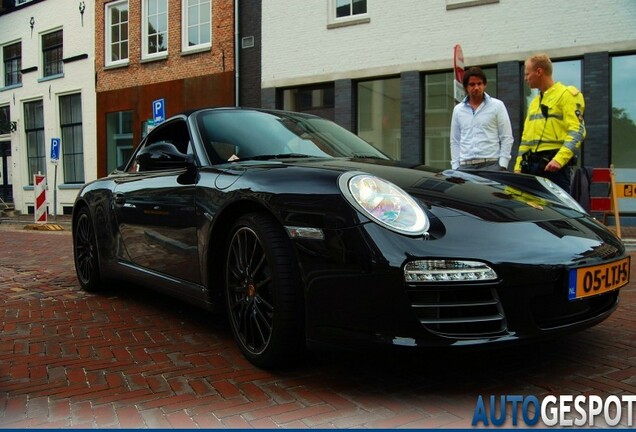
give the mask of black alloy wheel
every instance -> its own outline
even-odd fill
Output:
[[[246,358],[259,367],[267,368],[285,365],[295,359],[301,351],[304,344],[302,318],[303,314],[302,291],[292,257],[290,241],[280,225],[269,215],[258,213],[252,213],[239,218],[232,228],[227,246],[225,271],[226,305],[233,334]]]
[[[79,210],[79,213],[73,227],[73,235],[74,257],[76,271],[78,279],[83,289],[90,292],[97,291],[101,288],[101,279],[99,269],[99,264],[97,250],[96,236],[88,208],[84,207]]]

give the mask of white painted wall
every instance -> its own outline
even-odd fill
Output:
[[[590,52],[632,50],[636,48],[636,0],[501,0],[495,3],[446,11],[447,2],[456,4],[458,0],[368,0],[369,23],[331,29],[327,29],[329,0],[264,0],[262,4],[263,21],[262,36],[262,87],[279,87],[340,79],[379,76],[414,70],[426,71],[451,68],[454,44],[462,44],[466,66],[491,64],[502,61],[517,60],[522,61],[531,54],[544,51],[553,57],[575,56]]]
[[[59,96],[74,93],[82,93],[82,106],[85,182],[96,178],[96,130],[95,115],[96,109],[94,51],[95,25],[94,11],[95,1],[84,1],[83,23],[79,8],[80,1],[58,0],[47,0],[0,17],[0,46],[20,39],[22,43],[22,69],[38,66],[38,71],[23,74],[22,86],[11,88],[0,87],[0,106],[10,105],[11,121],[17,121],[17,131],[9,136],[11,142],[14,201],[17,210],[26,213],[29,205],[34,206],[34,189],[29,186],[27,162],[26,139],[24,128],[24,103],[39,99],[43,100],[46,150],[49,214],[62,214],[62,207],[72,205],[81,185],[70,187],[63,185],[63,163],[61,158],[57,171],[57,207],[55,213],[53,208],[54,166],[50,161],[50,150],[51,138],[61,137],[59,122]],[[41,34],[63,28],[63,59],[87,53],[89,58],[64,64],[64,77],[42,81]],[[34,20],[33,32],[30,27],[31,16]],[[2,78],[0,85],[5,84]]]

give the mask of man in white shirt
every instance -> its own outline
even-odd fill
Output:
[[[511,125],[507,110],[503,102],[488,95],[485,91],[487,84],[487,79],[483,71],[477,67],[471,67],[464,73],[463,85],[467,95],[463,100],[455,106],[452,114],[450,143],[451,155],[451,165],[453,169],[507,170],[510,159],[513,140]]]

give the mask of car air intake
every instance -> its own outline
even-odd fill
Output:
[[[432,287],[418,287],[410,286],[408,292],[412,309],[424,327],[428,330],[439,335],[464,338],[486,337],[502,333],[506,328],[506,322],[503,310],[495,289],[489,286],[477,287],[473,286],[469,287],[445,286],[440,288]]]

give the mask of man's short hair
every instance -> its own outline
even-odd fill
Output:
[[[463,78],[463,85],[464,89],[467,89],[468,85],[469,79],[474,76],[480,78],[483,82],[485,86],[487,83],[487,79],[485,74],[482,70],[481,68],[474,66],[469,68],[465,71]]]
[[[528,63],[535,69],[539,68],[543,69],[544,73],[549,76],[552,76],[553,68],[551,60],[547,54],[537,54],[528,58],[526,61]]]

